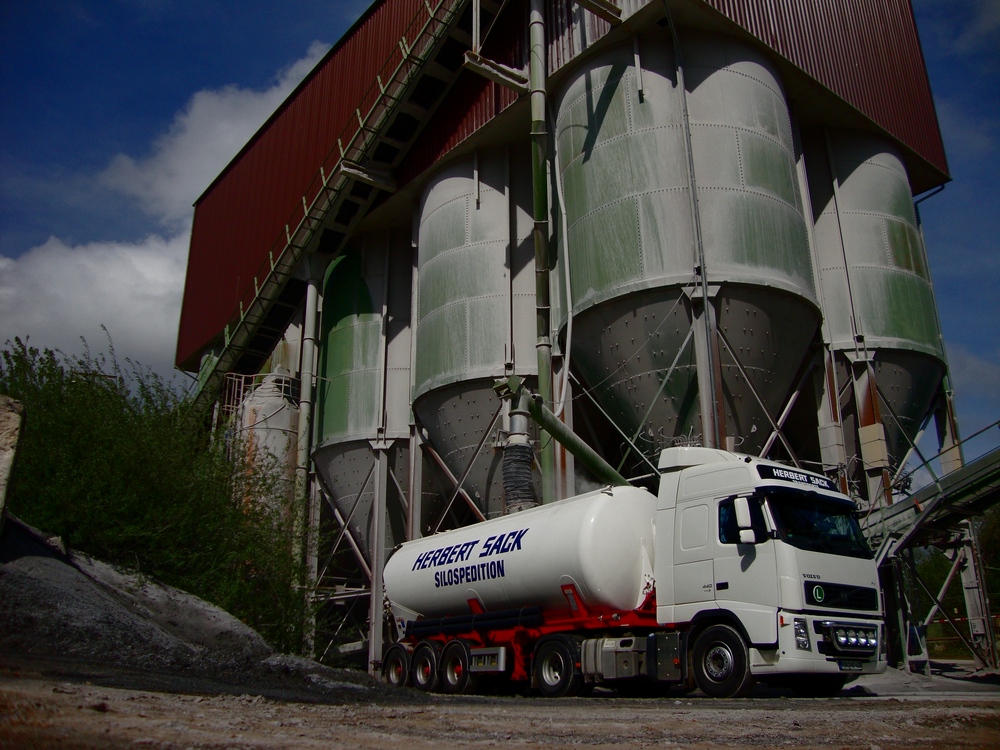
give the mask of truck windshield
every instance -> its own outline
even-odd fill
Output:
[[[853,506],[808,493],[776,491],[769,491],[767,497],[769,508],[777,526],[777,532],[782,540],[800,549],[829,553],[872,560],[873,554],[852,513]]]

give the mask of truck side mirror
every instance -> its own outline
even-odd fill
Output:
[[[738,496],[734,498],[734,508],[736,516],[737,524],[740,530],[740,544],[757,544],[755,531],[753,530],[752,525],[749,503],[749,499],[745,496]]]
[[[745,496],[738,496],[734,498],[734,505],[738,527],[741,529],[750,529],[752,525],[748,498]]]

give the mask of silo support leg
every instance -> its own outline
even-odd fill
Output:
[[[869,360],[859,360],[851,363],[858,433],[858,439],[866,484],[867,499],[873,507],[887,507],[892,504],[891,489],[891,479],[889,475],[888,450],[884,427],[881,420],[881,410],[874,376]]]
[[[983,571],[978,549],[978,540],[975,528],[971,520],[962,523],[963,531],[963,545],[961,553],[967,563],[960,569],[970,638],[977,648],[972,649],[976,663],[976,669],[998,669],[997,647],[988,600],[984,586]]]
[[[781,441],[795,466],[801,468],[801,464],[795,452],[783,434],[781,423],[773,418],[766,404],[753,384],[752,380],[725,336],[720,329],[717,333],[718,338],[729,354],[768,421],[773,431]],[[781,419],[787,418],[787,411]]]
[[[909,566],[916,581],[925,594],[931,599],[973,656],[977,669],[982,669],[995,665],[996,661],[989,652],[981,647],[985,646],[989,648],[985,638],[974,635],[968,637],[961,631],[963,630],[942,605],[939,598],[934,595],[919,576],[915,566],[911,559],[904,557],[905,562]],[[969,614],[970,630],[974,628],[972,621],[973,616],[971,611]],[[981,619],[979,625],[983,625],[985,621]],[[966,568],[972,567],[966,564]],[[966,603],[968,607],[968,597]]]
[[[385,622],[385,611],[382,578],[386,549],[386,496],[388,477],[388,446],[373,449],[376,454],[376,466],[371,517],[371,574],[369,620],[369,673],[375,677],[380,673],[383,649]]]
[[[937,430],[941,469],[944,475],[964,466],[964,460],[953,398],[947,377],[942,384],[937,407],[934,413],[935,422]]]

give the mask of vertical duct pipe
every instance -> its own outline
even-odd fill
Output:
[[[309,459],[313,416],[313,388],[320,279],[310,265],[307,283],[301,354],[299,418],[297,438],[297,456],[294,499],[297,527],[295,531],[296,559],[301,559],[304,552],[304,542],[306,534]]]
[[[664,9],[673,44],[676,75],[681,104],[686,165],[689,187],[689,196],[697,263],[696,274],[699,278],[699,290],[692,297],[695,318],[701,318],[702,325],[695,328],[695,345],[703,436],[705,447],[724,447],[724,421],[720,403],[722,389],[721,376],[721,366],[716,338],[716,320],[708,279],[703,236],[698,205],[697,187],[689,112],[687,99],[683,60],[680,41],[667,0],[663,0]]]
[[[536,286],[536,315],[538,378],[538,390],[545,404],[553,404],[551,375],[551,342],[549,272],[550,262],[548,244],[549,233],[548,210],[547,140],[546,111],[546,76],[544,0],[531,0],[529,22],[529,74],[532,153],[533,207]],[[542,430],[540,434],[540,465],[542,477],[542,504],[555,501],[555,453],[551,436]]]

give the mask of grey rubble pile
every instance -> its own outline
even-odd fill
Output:
[[[61,543],[7,515],[0,536],[0,667],[14,670],[27,668],[47,675],[68,676],[108,684],[185,692],[250,693],[280,698],[327,702],[386,699],[387,691],[377,682],[357,671],[329,668],[308,660],[275,653],[258,633],[221,609],[182,591],[124,571],[82,554],[63,550]]]

